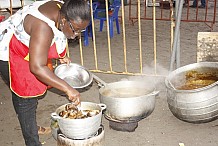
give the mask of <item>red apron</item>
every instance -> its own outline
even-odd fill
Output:
[[[21,42],[13,35],[9,45],[9,69],[10,83],[10,87],[13,92],[19,96],[24,98],[41,96],[45,93],[47,89],[47,85],[38,80],[30,71],[29,67],[29,63],[28,59],[26,59],[29,53],[29,48]],[[56,47],[55,43],[49,48],[48,58],[61,58],[65,56],[66,54],[66,49],[60,54],[57,53]]]

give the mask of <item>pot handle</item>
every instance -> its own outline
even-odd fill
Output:
[[[101,104],[97,104],[101,107],[102,111],[106,109],[106,105],[102,103],[99,103]]]
[[[101,87],[104,87],[108,84],[105,82],[94,74],[92,74],[93,76],[93,78],[100,88]]]
[[[156,96],[160,94],[158,93],[161,91],[154,91],[151,93],[147,95],[152,95]]]
[[[59,115],[56,113],[51,113],[51,115],[52,119],[56,120],[60,119]]]
[[[64,134],[60,133],[59,132],[58,136],[63,138],[67,138]]]
[[[167,82],[165,82],[168,87],[174,89],[172,90],[176,90],[176,89],[172,84],[170,81],[171,80],[166,79],[165,81]]]

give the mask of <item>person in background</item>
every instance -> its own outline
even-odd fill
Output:
[[[98,2],[98,6],[97,9],[106,9],[106,5],[105,0],[93,0],[93,2]],[[110,7],[110,1],[108,0],[108,7]]]
[[[187,7],[189,2],[189,0],[184,0],[183,7]],[[173,7],[177,6],[176,5],[176,0],[174,0],[173,3]]]
[[[61,63],[65,63],[69,64],[71,61],[66,55],[66,51],[67,39],[73,39],[81,34],[81,30],[85,29],[91,20],[90,8],[86,0],[81,0],[49,1],[37,1],[27,6],[25,6],[0,24],[0,74],[10,88],[11,89],[13,105],[19,121],[26,146],[41,146],[39,139],[39,131],[42,127],[37,126],[36,117],[36,112],[38,101],[38,99],[45,95],[48,86],[51,86],[64,92],[68,97],[68,99],[76,105],[80,104],[80,93],[63,80],[59,78],[51,71],[47,65],[48,60],[53,58],[57,59],[59,58]]]
[[[201,0],[201,5],[197,7],[200,8],[205,8],[206,6],[206,4],[205,0]],[[194,0],[193,3],[194,4],[189,7],[196,8],[197,6],[197,0]]]
[[[187,7],[189,2],[189,0],[184,0],[184,2],[183,7]]]

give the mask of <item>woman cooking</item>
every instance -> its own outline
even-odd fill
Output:
[[[48,68],[47,63],[48,59],[55,58],[60,58],[60,63],[70,63],[70,59],[66,55],[66,50],[67,38],[73,39],[80,34],[81,30],[85,29],[89,23],[91,18],[89,5],[83,0],[65,0],[65,2],[59,1],[38,1],[21,9],[0,24],[0,72],[3,78],[11,89],[13,105],[19,120],[26,146],[42,146],[39,140],[38,131],[39,129],[36,120],[36,110],[39,97],[45,95],[48,85],[58,89],[66,93],[70,101],[74,102],[76,105],[80,104],[80,95],[78,91],[73,88],[64,81],[59,78]]]

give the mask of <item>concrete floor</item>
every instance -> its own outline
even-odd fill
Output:
[[[102,117],[102,123],[105,129],[105,136],[104,138],[105,146],[182,146],[181,144],[188,146],[218,146],[218,141],[217,137],[218,133],[218,120],[202,124],[195,124],[184,122],[176,118],[171,112],[168,107],[164,79],[160,77],[160,82],[156,85],[156,89],[160,92],[156,99],[155,109],[150,116],[138,122],[138,126],[134,132],[123,132],[114,130],[109,127],[109,121]],[[0,77],[0,140],[1,146],[24,146],[24,143],[18,121],[12,105],[10,92],[8,88]],[[182,65],[193,63],[196,61],[196,50],[195,50],[197,42],[197,31],[208,31],[208,27],[202,23],[183,23],[181,29],[181,44],[182,52],[181,61]],[[46,126],[50,126],[50,114],[55,111],[55,109],[64,104],[68,103],[66,97],[61,96],[62,93],[54,89],[50,89],[45,97],[39,101],[37,112],[37,120],[39,125]],[[159,32],[157,41],[162,43],[158,44],[159,50],[160,57],[159,61],[164,64],[164,68],[169,68],[169,52],[167,44],[169,44],[169,39],[166,39],[166,35],[170,35],[170,32],[165,32],[165,27],[169,28],[169,23],[165,22],[157,22]],[[99,98],[98,85],[94,82],[89,88],[89,89],[81,91],[82,101],[86,101],[99,103]],[[129,78],[125,75],[116,75],[97,73],[95,74],[108,83],[119,81],[124,78]],[[39,136],[41,141],[42,141],[44,146],[54,146],[58,144],[51,134]],[[70,46],[70,50],[75,53],[73,56],[73,62],[79,62],[78,51],[74,49],[79,47],[75,44]],[[126,36],[135,36],[130,33],[136,32],[134,31],[135,26],[127,26],[129,34]],[[146,20],[146,25],[142,24],[145,28],[149,24],[150,32],[148,36],[152,36],[152,26]],[[118,56],[115,62],[115,67],[120,68],[120,64],[119,61],[121,60]],[[130,39],[126,41],[133,44],[139,40],[130,38]],[[134,60],[130,62],[130,69],[135,67],[134,61],[135,59],[133,56]],[[153,48],[153,43],[151,42],[148,47]],[[148,38],[145,42],[149,42],[153,38]],[[214,31],[216,31],[218,27],[216,23]],[[123,45],[116,43],[114,47]],[[101,47],[105,47],[107,43],[103,43]],[[104,40],[100,37],[97,37],[97,40]],[[134,50],[138,45],[132,45]],[[87,57],[89,62],[92,58]],[[116,40],[118,35],[116,35],[114,40]],[[107,57],[102,54],[99,54],[104,57]]]

